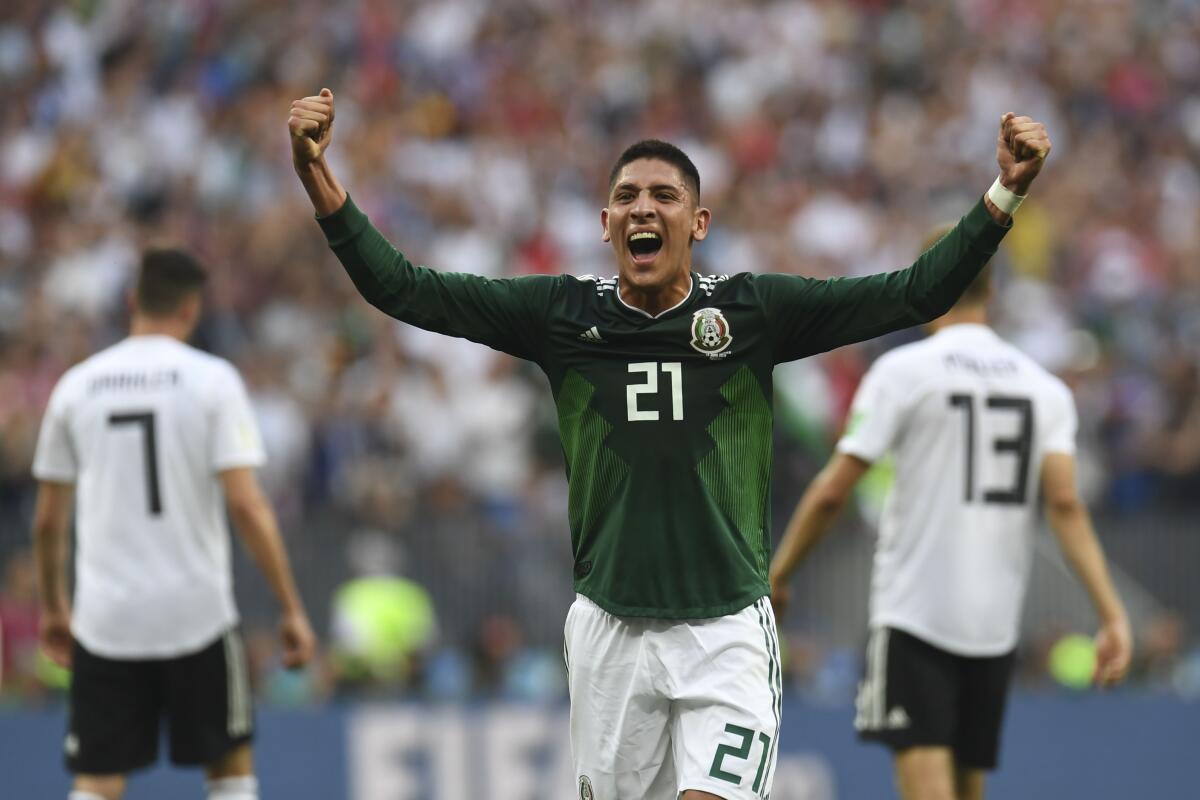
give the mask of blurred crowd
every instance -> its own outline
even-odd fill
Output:
[[[290,100],[331,87],[338,103],[331,160],[356,201],[415,262],[489,275],[615,272],[598,224],[609,166],[626,144],[649,135],[676,141],[696,160],[715,227],[694,255],[702,272],[772,271],[821,276],[855,275],[908,265],[930,225],[962,214],[993,180],[997,121],[1009,109],[1044,121],[1055,143],[1051,159],[1003,248],[996,322],[1005,334],[1072,385],[1079,407],[1081,480],[1102,514],[1196,510],[1200,456],[1200,6],[1193,0],[789,0],[429,0],[422,2],[7,0],[0,12],[0,396],[0,562],[14,560],[27,535],[33,487],[28,471],[40,416],[53,383],[68,366],[124,335],[128,286],[143,246],[166,241],[192,248],[211,269],[210,293],[198,344],[237,363],[248,383],[271,457],[262,475],[289,533],[289,546],[341,589],[384,564],[426,593],[428,620],[402,623],[420,633],[393,679],[437,691],[521,691],[530,672],[548,675],[570,589],[564,482],[550,393],[536,370],[480,346],[403,327],[364,304],[329,252],[291,168],[286,122]],[[872,358],[905,334],[778,369],[780,451],[777,520],[827,453],[858,379]],[[331,605],[317,617],[349,649],[363,634]],[[331,655],[321,685],[354,684],[344,660]]]

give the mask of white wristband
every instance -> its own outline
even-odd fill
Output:
[[[1011,216],[1015,213],[1025,199],[1026,195],[1018,195],[1003,186],[998,176],[987,192],[987,196],[999,210]]]

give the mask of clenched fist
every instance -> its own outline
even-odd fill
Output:
[[[309,96],[292,102],[287,125],[291,136],[293,159],[295,166],[300,167],[311,163],[321,157],[331,141],[334,118],[334,97],[332,91],[324,87],[317,96]]]
[[[1043,124],[1027,117],[1008,112],[1002,117],[997,142],[997,161],[1000,168],[1000,181],[1003,186],[1018,195],[1025,195],[1035,177],[1039,173],[1052,146]]]

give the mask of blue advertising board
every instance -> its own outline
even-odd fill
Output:
[[[462,800],[477,797],[517,800],[562,800],[573,796],[575,781],[570,767],[566,707],[493,704],[436,706],[399,704],[337,707],[308,711],[260,711],[257,759],[263,797],[332,800]],[[1198,796],[1196,762],[1200,754],[1200,702],[1185,703],[1170,697],[1119,693],[1107,695],[1017,695],[1011,703],[1000,768],[992,778],[990,796],[1026,799],[1087,797],[1091,800]],[[772,800],[851,800],[895,797],[888,754],[883,748],[858,744],[851,728],[852,708],[814,707],[793,699],[788,701]],[[0,714],[0,798],[65,798],[70,784],[59,757],[65,722],[61,712]],[[159,766],[131,779],[127,799],[203,798],[200,773]]]

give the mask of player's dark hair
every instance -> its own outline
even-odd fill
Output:
[[[681,149],[670,143],[655,139],[646,139],[629,146],[619,157],[610,171],[609,184],[610,194],[622,168],[629,163],[641,159],[653,159],[663,161],[677,168],[683,176],[685,183],[692,192],[697,203],[699,203],[700,189],[700,178],[698,170],[692,161]]]
[[[955,304],[955,307],[985,304],[989,297],[992,281],[992,274],[991,263],[988,261],[968,286]],[[946,222],[938,225],[929,232],[923,243],[921,251],[923,253],[932,247],[954,228],[955,223]]]
[[[162,316],[172,314],[190,297],[202,291],[208,277],[203,267],[187,253],[179,249],[157,248],[144,251],[135,292],[135,303],[139,311],[150,316]]]

